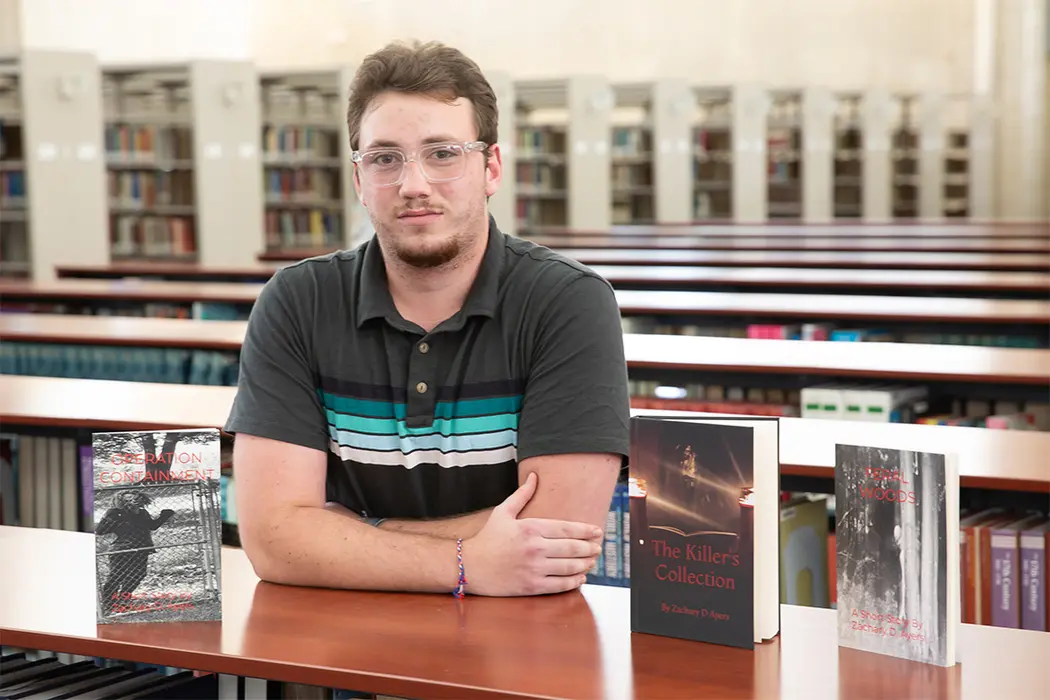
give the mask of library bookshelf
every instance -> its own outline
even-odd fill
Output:
[[[254,137],[260,130],[259,90],[252,64],[238,61],[198,60],[180,64],[104,65],[102,69],[102,91],[110,215],[109,256],[111,260],[197,261],[213,264],[241,264],[259,248],[258,235],[263,230],[262,191],[260,184],[260,145]]]
[[[55,264],[76,262],[100,264],[108,262],[106,211],[107,204],[102,123],[102,93],[100,67],[94,55],[81,52],[26,50],[0,58],[0,278],[52,279]]]
[[[1,60],[0,69],[0,275],[50,280],[55,263],[183,259],[208,264],[244,264],[259,255],[297,257],[354,244],[370,234],[370,222],[354,191],[344,114],[353,65],[263,70],[245,61],[193,60],[173,64],[101,65],[92,54],[30,49]],[[792,222],[796,223],[989,221],[993,218],[995,104],[963,94],[897,94],[877,89],[831,90],[818,86],[696,85],[670,75],[618,85],[599,74],[522,79],[493,70],[488,74],[498,98],[505,177],[490,205],[504,231],[536,233],[557,228],[604,230],[619,225]],[[58,200],[62,207],[32,205]]]

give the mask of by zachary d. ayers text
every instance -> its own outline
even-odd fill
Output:
[[[895,615],[877,613],[862,609],[854,608],[851,612],[850,624],[852,629],[863,633],[885,637],[897,637],[911,641],[924,641],[923,623],[916,619],[901,618]]]
[[[909,483],[899,471],[875,467],[866,467],[864,472],[865,482],[860,485],[859,490],[863,499],[916,504],[916,493],[909,488]],[[876,483],[885,484],[876,486],[866,480],[871,480]]]

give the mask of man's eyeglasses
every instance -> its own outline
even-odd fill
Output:
[[[431,144],[421,148],[418,152],[407,155],[401,148],[381,148],[364,151],[354,151],[351,155],[352,161],[358,165],[365,179],[372,185],[383,187],[400,185],[403,180],[406,162],[414,161],[418,164],[425,178],[432,183],[453,181],[462,177],[466,171],[467,155],[473,151],[484,151],[488,145],[480,140],[471,142]]]

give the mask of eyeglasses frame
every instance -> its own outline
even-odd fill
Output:
[[[383,184],[372,184],[377,187],[394,187],[399,186],[403,183],[408,163],[414,162],[419,166],[421,174],[430,184],[452,182],[462,178],[462,174],[454,178],[442,179],[432,179],[417,159],[420,151],[445,146],[459,146],[463,148],[466,155],[472,152],[483,152],[490,146],[485,141],[476,140],[463,142],[446,142],[427,144],[409,153],[398,147],[383,147],[362,151],[356,150],[351,153],[351,161],[359,167],[365,156],[373,153],[391,151],[399,152],[405,159],[402,165],[401,174],[395,182]]]

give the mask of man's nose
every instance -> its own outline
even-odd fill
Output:
[[[400,188],[401,194],[405,199],[411,199],[417,197],[429,195],[430,189],[430,184],[423,173],[422,166],[418,163],[414,161],[407,161],[404,166],[405,170]]]

